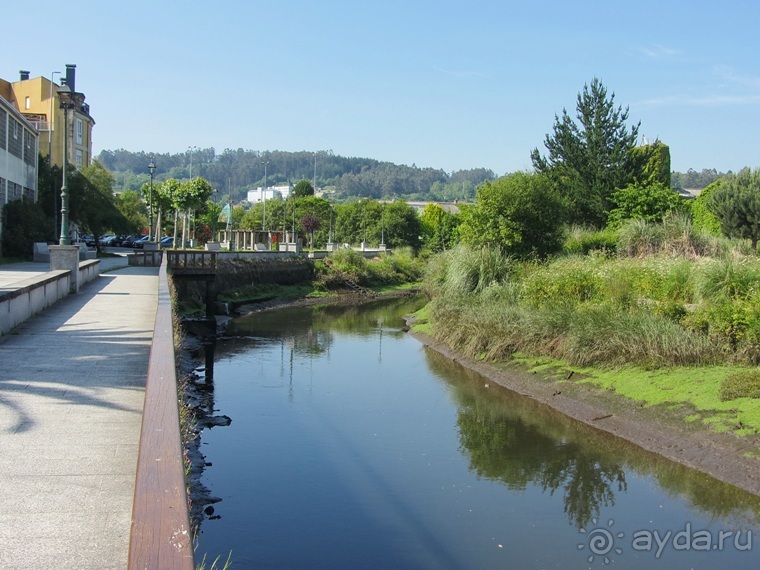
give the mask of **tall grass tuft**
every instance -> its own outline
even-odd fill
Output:
[[[695,229],[692,223],[688,213],[674,211],[666,215],[662,222],[649,222],[643,219],[631,219],[618,230],[618,253],[623,256],[640,257],[662,254],[692,258],[703,256],[725,254],[730,248],[729,243],[704,231]]]
[[[586,255],[593,251],[599,251],[608,254],[613,254],[617,248],[617,232],[611,228],[607,228],[600,230],[577,225],[573,225],[567,230],[563,247],[563,253],[570,255]]]
[[[514,262],[499,250],[485,247],[476,248],[460,245],[440,255],[437,260],[432,262],[426,276],[426,287],[441,294],[458,296],[481,292],[492,285],[502,283],[508,280]]]
[[[755,292],[760,291],[760,264],[752,262],[745,258],[738,259],[732,256],[727,256],[717,260],[712,260],[703,267],[699,281],[698,290],[702,299],[707,300],[720,296],[731,298],[747,297]]]

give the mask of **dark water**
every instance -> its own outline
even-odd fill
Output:
[[[760,501],[755,497],[647,453],[500,388],[431,351],[402,331],[401,316],[416,309],[420,302],[406,300],[352,307],[290,309],[254,315],[234,321],[229,337],[217,343],[214,374],[216,409],[232,418],[232,425],[204,431],[202,450],[210,463],[202,480],[221,501],[214,506],[214,518],[202,522],[198,552],[226,556],[230,549],[237,568],[760,568],[760,538],[757,534]]]

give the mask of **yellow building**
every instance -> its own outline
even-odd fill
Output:
[[[13,82],[0,79],[0,95],[14,106],[39,132],[39,153],[51,157],[51,164],[61,166],[63,151],[63,125],[64,115],[57,92],[61,85],[46,77],[30,78],[29,71],[20,71],[20,80]],[[76,91],[76,65],[67,64],[65,72],[60,81],[77,94],[77,103],[73,111],[68,112],[68,128],[64,130],[68,138],[68,163],[80,168],[88,166],[92,160],[92,129],[95,123],[90,113],[89,105],[84,102],[84,94]]]

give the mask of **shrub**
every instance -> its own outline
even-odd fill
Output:
[[[333,266],[347,277],[358,283],[362,283],[366,282],[368,276],[367,261],[362,254],[350,248],[341,248],[331,253],[328,258]]]
[[[760,371],[756,370],[749,370],[730,374],[723,379],[720,385],[719,392],[719,397],[721,401],[726,401],[744,397],[756,399],[760,398]]]
[[[669,212],[686,208],[684,201],[677,192],[660,182],[652,182],[641,184],[633,184],[615,191],[610,200],[617,206],[608,213],[608,224],[612,227],[617,227],[627,219],[644,219],[650,222],[661,221]]]
[[[590,260],[579,257],[570,257],[556,260],[546,266],[541,266],[526,277],[523,282],[523,299],[525,303],[535,307],[540,307],[560,303],[575,303],[587,301],[597,296],[601,284],[597,276],[594,263]]]
[[[600,251],[608,253],[614,253],[617,247],[617,234],[615,230],[610,228],[599,230],[575,225],[570,228],[566,234],[565,240],[563,246],[563,253],[570,255],[585,255],[592,251]]]
[[[703,189],[695,199],[690,202],[693,224],[697,230],[713,236],[718,236],[722,235],[718,218],[709,210],[708,206],[712,192],[721,186],[723,179],[718,179]]]
[[[487,180],[478,190],[475,205],[462,210],[459,231],[462,242],[474,246],[489,246],[502,249],[511,255],[522,258],[536,256],[541,258],[561,250],[565,205],[548,176],[518,172],[492,182]]]

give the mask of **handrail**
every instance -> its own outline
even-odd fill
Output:
[[[169,270],[172,273],[213,274],[216,272],[216,252],[210,251],[184,250],[166,250]]]
[[[164,569],[193,570],[194,560],[184,473],[183,455],[180,433],[171,299],[168,284],[166,256],[159,269],[158,302],[145,394],[133,507],[128,566],[129,570],[146,569]]]

